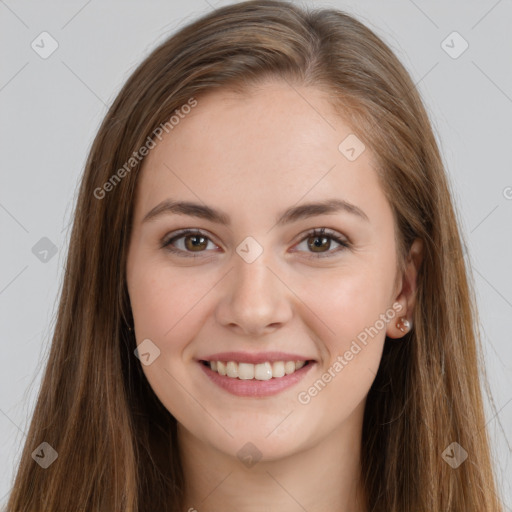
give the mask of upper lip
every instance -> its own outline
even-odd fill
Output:
[[[198,361],[231,361],[257,364],[266,362],[285,361],[313,361],[314,359],[297,354],[282,352],[262,352],[258,353],[240,352],[223,352],[199,358]]]

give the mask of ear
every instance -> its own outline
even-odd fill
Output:
[[[397,316],[390,321],[386,330],[386,335],[390,338],[396,339],[404,336],[412,327],[412,318],[416,300],[417,284],[417,274],[423,258],[423,240],[416,238],[412,244],[407,259],[405,269],[398,286],[398,292],[394,300],[395,306],[398,302],[402,307],[398,312]],[[407,320],[409,325],[402,323],[402,320]]]

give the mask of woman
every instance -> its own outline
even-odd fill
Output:
[[[284,2],[263,0],[226,6],[188,25],[153,51],[130,77],[105,118],[91,150],[80,189],[53,344],[8,510],[101,510],[110,511],[201,510],[413,511],[501,512],[496,491],[482,406],[476,311],[463,260],[459,230],[443,165],[427,114],[409,75],[384,42],[354,18],[335,10],[306,11]]]

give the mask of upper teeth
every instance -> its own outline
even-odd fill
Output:
[[[266,362],[258,364],[247,363],[230,361],[226,362],[218,361],[209,361],[210,368],[214,371],[217,371],[220,375],[247,380],[253,379],[260,380],[268,380],[272,378],[278,378],[293,373],[305,365],[305,361],[286,361]]]

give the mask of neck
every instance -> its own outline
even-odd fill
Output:
[[[178,436],[185,481],[184,511],[201,512],[206,510],[219,511],[228,509],[243,512],[254,512],[264,510],[278,510],[282,512],[323,512],[327,510],[334,512],[367,512],[364,489],[362,485],[360,460],[362,408],[354,413],[360,421],[353,421],[353,417],[334,431],[325,436],[317,444],[312,444],[279,459],[273,459],[271,455],[264,456],[252,466],[246,466],[236,457],[200,440],[178,423]],[[240,440],[240,447],[244,446],[245,441]]]

